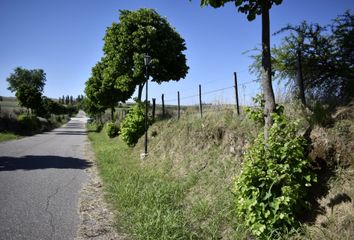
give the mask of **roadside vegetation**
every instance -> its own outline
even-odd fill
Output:
[[[82,97],[77,99],[81,100],[74,103],[73,99],[65,105],[63,104],[61,99],[58,101],[51,99],[43,95],[46,78],[43,69],[38,69],[28,70],[17,66],[7,79],[9,90],[15,93],[16,98],[0,97],[0,131],[3,141],[7,139],[16,138],[20,136],[26,136],[50,130],[66,123],[73,114],[77,113]]]
[[[351,239],[354,235],[353,182],[354,155],[353,62],[354,47],[352,42],[354,19],[349,10],[326,26],[304,22],[296,26],[287,25],[275,34],[287,33],[280,45],[273,48],[273,58],[270,57],[269,9],[282,3],[282,0],[256,1],[241,0],[234,3],[239,12],[245,13],[250,21],[262,14],[262,50],[260,54],[253,56],[254,63],[249,69],[259,76],[263,94],[255,97],[256,107],[244,107],[240,115],[236,115],[232,105],[218,106],[209,104],[209,110],[202,116],[193,113],[194,106],[184,107],[182,117],[166,114],[163,118],[157,117],[154,122],[145,113],[141,99],[141,89],[149,76],[144,75],[144,70],[157,82],[180,79],[184,77],[188,69],[185,65],[184,41],[154,10],[121,11],[120,21],[107,28],[105,37],[104,56],[98,64],[92,68],[92,75],[86,83],[87,100],[84,105],[87,112],[96,120],[88,126],[107,194],[117,214],[117,226],[127,230],[133,238],[144,239]],[[130,97],[136,87],[139,93],[135,103],[123,115],[115,114],[115,107]],[[276,103],[272,86],[272,76],[288,87],[282,103]],[[160,45],[154,45],[155,36],[166,41],[166,47],[171,42],[179,42],[178,49],[169,57],[163,57],[171,51],[162,51]],[[144,147],[144,121],[147,117],[149,125],[148,136],[148,156],[142,155]],[[201,4],[218,8],[231,1],[202,0]],[[181,57],[175,73],[169,77],[171,60],[177,56]],[[106,109],[111,109],[110,123],[102,122]],[[165,26],[166,33],[156,26],[156,22]]]
[[[1,109],[0,116],[0,134],[2,141],[20,138],[24,136],[28,136],[39,133],[44,131],[48,131],[52,129],[60,126],[68,121],[71,115],[75,114],[76,110],[76,107],[71,109],[69,114],[66,110],[59,114],[48,114],[47,113],[45,117],[41,117],[33,113],[31,113],[27,110],[19,105],[19,103],[16,98],[8,97],[3,97],[3,101],[0,102]]]
[[[0,142],[8,141],[11,140],[15,140],[20,138],[22,137],[13,133],[3,132],[1,132],[0,135]]]
[[[244,116],[236,116],[233,110],[226,107],[219,106],[223,111],[208,112],[202,120],[197,114],[184,116],[180,120],[170,119],[155,122],[149,129],[149,157],[140,160],[140,155],[144,150],[144,138],[140,138],[135,147],[129,147],[120,137],[109,138],[104,131],[96,132],[96,124],[88,125],[91,130],[89,136],[94,148],[99,169],[105,184],[106,195],[113,207],[117,217],[117,229],[126,229],[136,239],[245,239],[256,235],[252,228],[238,217],[235,207],[242,208],[240,204],[235,205],[236,195],[239,202],[243,194],[235,188],[235,179],[245,179],[246,173],[241,174],[243,168],[250,163],[246,155],[253,154],[252,145],[262,127],[257,123]],[[309,166],[317,177],[317,183],[307,179],[305,171],[300,175],[299,169],[293,166],[286,171],[286,165],[275,165],[269,174],[276,174],[276,170],[293,172],[302,179],[305,192],[312,194],[297,193],[292,185],[289,198],[282,194],[269,196],[270,193],[276,194],[276,186],[263,193],[265,212],[270,205],[265,204],[270,200],[278,202],[280,208],[290,209],[280,201],[294,200],[294,193],[307,204],[299,208],[295,215],[291,210],[290,215],[275,215],[278,223],[292,219],[285,231],[279,231],[276,221],[274,226],[268,224],[267,234],[262,238],[279,239],[320,239],[334,237],[348,240],[354,233],[352,228],[354,223],[353,205],[349,200],[354,198],[354,192],[351,187],[354,182],[353,168],[354,126],[354,109],[352,105],[335,112],[334,125],[324,127],[316,123],[309,137],[310,143],[300,154],[309,153]],[[316,122],[313,115],[305,117],[298,107],[289,106],[284,109],[289,122],[300,119],[298,132],[305,131],[310,121]],[[260,163],[247,171],[258,171],[265,167],[263,161],[252,158]],[[278,179],[270,177],[263,182]],[[261,207],[261,201],[254,206]],[[296,161],[288,164],[301,164]],[[295,136],[291,141],[297,141]],[[246,182],[242,187],[247,188]],[[306,185],[308,181],[312,186]]]

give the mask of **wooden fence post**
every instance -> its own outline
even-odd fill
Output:
[[[178,106],[177,111],[178,119],[180,119],[180,94],[178,90],[177,94],[178,100]]]
[[[199,107],[201,119],[203,116],[202,109],[202,105],[201,90],[201,84],[199,84]]]
[[[237,75],[235,71],[234,74],[234,80],[235,94],[236,102],[237,114],[240,115],[239,104],[238,92],[237,81]]]
[[[153,103],[152,114],[152,120],[154,123],[155,119],[155,114],[156,100],[155,98],[152,98]]]
[[[161,97],[162,101],[162,116],[164,119],[165,115],[165,110],[164,99],[164,95],[163,93]]]

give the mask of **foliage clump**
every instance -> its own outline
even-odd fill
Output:
[[[37,117],[33,115],[23,114],[22,114],[18,116],[17,119],[20,125],[21,130],[26,133],[35,132],[39,131],[41,128],[41,124]]]
[[[306,148],[307,144],[305,139],[297,134],[297,122],[288,122],[283,113],[283,106],[277,106],[277,112],[272,115],[274,123],[269,130],[269,135],[266,143],[262,132],[260,133],[253,145],[249,148],[244,157],[244,164],[243,169],[235,184],[236,202],[236,211],[238,216],[245,221],[245,224],[249,227],[253,234],[261,238],[265,238],[275,232],[285,232],[298,224],[295,218],[296,213],[305,206],[304,198],[311,183],[316,181],[316,177],[311,171],[310,166],[310,162],[306,156]],[[262,113],[255,111],[250,112],[254,120]]]
[[[128,144],[129,146],[133,146],[137,143],[139,138],[144,134],[145,130],[144,124],[145,122],[145,112],[144,105],[142,102],[138,101],[129,111],[127,115],[123,121],[121,122],[120,129],[120,133],[122,140]]]
[[[105,129],[106,133],[108,136],[108,137],[112,138],[118,136],[119,130],[118,126],[113,122],[108,122],[107,124],[106,122]]]

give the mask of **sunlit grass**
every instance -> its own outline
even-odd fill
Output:
[[[19,139],[22,137],[13,133],[3,132],[1,132],[0,135],[0,142],[1,142],[12,140]]]

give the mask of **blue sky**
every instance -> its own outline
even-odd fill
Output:
[[[175,0],[58,0],[0,0],[0,96],[14,96],[7,88],[6,79],[11,73],[15,67],[19,66],[30,69],[41,68],[47,73],[47,80],[44,93],[48,97],[57,98],[63,95],[71,95],[76,96],[83,93],[85,81],[90,77],[91,69],[102,56],[103,37],[108,26],[118,21],[119,9],[135,10],[141,8],[152,8],[167,19],[186,41],[187,50],[185,52],[190,69],[186,78],[176,82],[165,83],[161,85],[149,84],[149,96],[157,98],[158,103],[163,92],[166,98],[173,105],[177,90],[181,91],[181,98],[198,93],[198,84],[202,84],[202,91],[206,92],[229,87],[233,85],[233,71],[238,72],[238,82],[243,83],[255,79],[247,70],[252,60],[244,52],[258,46],[261,39],[261,22],[259,16],[254,22],[248,22],[245,15],[237,12],[232,2],[219,9],[198,6],[201,1]],[[271,9],[271,33],[290,23],[297,24],[304,20],[327,25],[333,18],[354,6],[354,0],[284,0],[282,4]],[[223,90],[203,96],[203,102],[226,103],[233,102],[233,88]],[[260,89],[257,84],[239,85],[241,102],[246,101]],[[182,104],[190,104],[197,103],[197,97],[182,99]],[[279,43],[280,36],[271,37],[271,45]],[[279,92],[275,85],[275,93]]]

